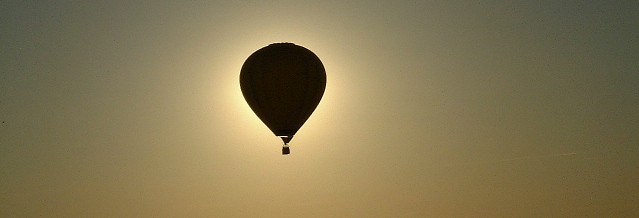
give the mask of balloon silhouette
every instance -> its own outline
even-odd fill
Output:
[[[310,116],[318,105],[323,95],[326,84],[326,75],[324,67],[319,58],[310,50],[292,43],[274,43],[260,49],[249,56],[242,66],[240,74],[240,85],[242,93],[249,106],[266,126],[277,136],[283,140],[284,144],[282,154],[290,154],[288,144],[296,133]]]

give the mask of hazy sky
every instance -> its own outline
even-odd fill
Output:
[[[639,1],[519,1],[221,1],[0,1],[0,217],[478,217],[639,217],[639,18]],[[281,156],[281,140],[273,135],[251,110],[242,97],[239,85],[240,66],[252,52],[273,42],[293,42],[314,51],[325,64],[328,85],[322,102],[291,143],[291,155]]]

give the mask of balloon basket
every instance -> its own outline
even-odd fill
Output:
[[[290,154],[290,148],[288,147],[283,147],[282,150],[282,155],[286,155]]]

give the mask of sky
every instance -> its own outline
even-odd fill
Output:
[[[189,1],[1,1],[0,11],[0,217],[639,217],[639,67],[639,1]],[[249,54],[274,42],[292,42],[312,50],[326,67],[327,85],[322,102],[291,142],[291,155],[281,156],[281,143],[257,117],[243,99],[239,85],[239,71]]]

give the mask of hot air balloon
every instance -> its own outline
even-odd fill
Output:
[[[326,76],[325,69],[319,58],[311,51],[301,46],[290,43],[274,43],[260,49],[249,56],[242,66],[240,74],[240,85],[242,93],[249,106],[260,119],[274,134],[282,139],[284,144],[281,154],[285,155],[290,153],[288,144],[293,137],[314,111],[323,96],[326,84]]]

